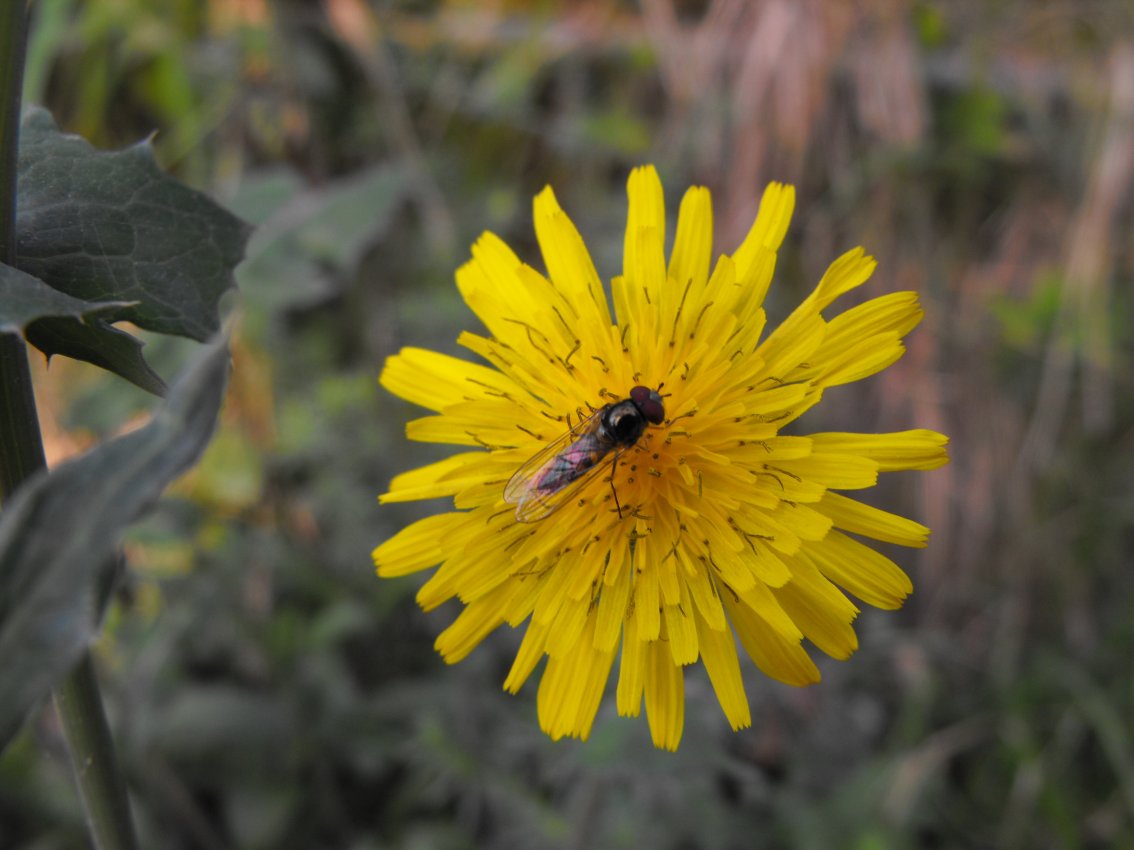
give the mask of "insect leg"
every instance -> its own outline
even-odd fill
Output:
[[[620,520],[622,517],[622,512],[615,485],[614,480],[619,454],[616,452],[612,462],[612,467],[610,480],[611,484],[612,492]]]

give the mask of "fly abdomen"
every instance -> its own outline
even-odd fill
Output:
[[[547,491],[555,490],[572,482],[600,461],[605,454],[594,435],[584,435],[563,451],[550,463],[538,485],[539,489]]]

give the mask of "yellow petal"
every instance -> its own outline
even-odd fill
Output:
[[[781,606],[770,588],[763,583],[758,581],[748,590],[735,594],[724,594],[726,603],[730,601],[737,603],[728,609],[731,617],[738,609],[746,609],[760,619],[761,623],[778,634],[787,642],[798,643],[804,636],[795,623]]]
[[[878,463],[867,457],[829,453],[819,450],[816,445],[816,449],[809,457],[779,461],[774,464],[764,465],[772,472],[779,472],[833,489],[858,489],[874,486],[877,482]]]
[[[442,560],[445,553],[442,544],[446,537],[469,519],[466,513],[446,513],[428,517],[413,523],[373,550],[372,556],[380,577],[393,577],[409,574],[434,565]]]
[[[844,338],[858,338],[869,337],[882,332],[892,331],[903,337],[917,325],[923,316],[923,311],[919,305],[917,292],[901,291],[877,297],[847,310],[830,320],[825,345],[844,345]]]
[[[880,553],[836,531],[832,531],[823,541],[811,543],[800,552],[810,558],[823,575],[866,603],[882,609],[895,609],[900,607],[913,588],[910,578],[894,563]]]
[[[804,635],[822,651],[836,659],[846,659],[858,648],[857,637],[851,625],[858,613],[858,608],[834,585],[820,574],[810,562],[802,559],[793,559],[793,581],[773,591],[782,608],[800,628]]]
[[[754,265],[773,256],[783,242],[794,208],[795,191],[793,186],[773,182],[766,187],[761,200],[757,217],[741,245],[732,256],[736,266],[738,279],[747,279],[752,273]],[[760,291],[757,295],[762,302],[764,292]],[[762,289],[766,290],[767,284],[763,282]]]
[[[842,432],[827,432],[809,435],[819,450],[834,454],[854,455],[869,458],[876,462],[880,472],[904,470],[928,470],[937,468],[948,462],[947,437],[934,431],[921,429],[879,434],[869,434]]]
[[[539,687],[537,698],[537,708],[541,727],[554,741],[566,735],[585,740],[589,735],[608,677],[614,653],[597,651],[593,647],[594,618],[590,618],[574,651],[560,658],[550,657]]]
[[[616,698],[617,711],[620,716],[636,716],[640,713],[642,698],[646,677],[647,644],[639,638],[636,616],[632,613],[625,621]]]
[[[398,396],[421,406],[437,411],[462,401],[485,398],[489,391],[501,394],[515,393],[518,389],[513,382],[496,370],[436,352],[415,348],[403,348],[398,354],[388,358],[379,380],[383,387]]]
[[[636,574],[632,600],[635,618],[638,624],[640,639],[647,641],[656,640],[660,633],[661,623],[660,606],[660,589],[657,569],[647,568]]]
[[[809,359],[823,345],[828,325],[817,312],[802,311],[787,320],[760,345],[755,353],[765,361],[764,374],[778,382],[789,380],[792,370]]]
[[[648,721],[653,742],[656,747],[673,751],[677,749],[682,735],[684,719],[684,693],[682,668],[675,664],[668,648],[661,641],[652,641],[646,647],[647,660],[645,690],[645,701]]]
[[[607,570],[607,578],[613,576],[613,582],[604,584],[599,599],[596,617],[595,648],[601,650],[613,650],[617,644],[627,613],[630,598],[631,582],[631,572],[628,562],[616,563],[618,556],[612,553],[612,558]]]
[[[727,620],[713,580],[706,573],[704,567],[700,567],[695,576],[689,577],[687,581],[689,592],[698,613],[698,623],[704,623],[708,628],[718,631],[727,629]]]
[[[467,453],[461,453],[431,464],[398,475],[391,481],[389,492],[379,497],[380,503],[403,502],[452,495],[465,487],[470,480],[480,480],[483,476],[483,469],[471,465],[473,461],[478,461],[486,455],[483,451]],[[471,467],[471,472],[465,475],[455,475]]]
[[[814,292],[810,295],[805,304],[812,305],[812,309],[822,310],[840,296],[864,283],[870,277],[877,265],[876,260],[865,253],[861,247],[856,247],[841,256],[831,264]]]
[[[578,644],[585,627],[592,618],[587,616],[591,603],[586,599],[581,600],[565,600],[552,624],[547,642],[547,653],[553,658],[560,658],[574,651],[583,652],[588,650]],[[593,623],[590,630],[593,634]]]
[[[609,325],[611,320],[605,294],[599,277],[584,243],[576,228],[559,205],[551,188],[547,187],[534,200],[534,218],[537,237],[550,279],[565,298],[577,318],[587,322]]]
[[[726,717],[735,731],[751,726],[751,715],[742,680],[735,644],[735,637],[730,629],[714,630],[697,617],[698,635],[702,659],[719,702]]]
[[[450,417],[439,415],[418,418],[407,423],[406,428],[406,438],[416,441],[457,445],[476,445],[481,444],[476,433],[470,430],[468,423],[457,421]]]
[[[824,387],[840,385],[864,379],[890,366],[904,355],[905,348],[896,332],[886,332],[862,339],[841,350],[825,350],[816,352],[814,359],[816,373],[813,379],[817,384]]]
[[[668,271],[670,278],[681,287],[690,281],[697,290],[707,283],[712,251],[713,223],[710,193],[705,187],[691,187],[687,191],[680,205],[676,234]]]
[[[511,588],[507,586],[501,586],[492,593],[466,606],[456,620],[438,636],[435,642],[435,648],[447,663],[454,664],[464,659],[488,634],[504,623],[500,601],[501,597],[509,593]]]
[[[514,661],[503,686],[505,690],[511,693],[517,693],[544,655],[544,647],[547,634],[547,627],[533,622],[529,624]]]
[[[494,234],[486,231],[472,246],[472,259],[456,271],[456,282],[463,299],[494,336],[509,344],[523,342],[524,333],[516,323],[507,321],[508,317],[529,317],[546,311],[549,300],[555,300],[556,294],[549,282],[525,265],[506,244]]]
[[[699,655],[695,611],[684,582],[681,582],[682,592],[682,604],[665,606],[664,611],[669,647],[673,662],[679,665],[695,664]]]
[[[782,502],[775,512],[775,517],[783,527],[789,530],[802,540],[820,540],[824,538],[833,525],[831,518],[825,513],[796,502]]]
[[[908,519],[859,502],[837,493],[828,491],[817,505],[817,510],[827,515],[839,529],[870,537],[874,539],[906,546],[921,548],[926,546],[930,532],[926,526]]]
[[[561,608],[569,599],[567,592],[571,575],[570,570],[553,567],[542,581],[538,600],[533,615],[533,620],[549,626],[554,622]]]
[[[783,412],[800,406],[812,391],[810,385],[799,383],[782,385],[772,384],[765,388],[760,388],[746,400],[746,410],[751,415],[771,418]]]
[[[660,282],[657,278],[658,258],[663,257],[665,234],[665,218],[664,195],[659,176],[654,166],[643,166],[633,170],[628,180],[628,219],[625,236],[623,276],[637,286],[661,286],[665,280],[664,258],[661,267]],[[644,258],[643,251],[651,255]]]
[[[819,681],[820,675],[818,669],[800,644],[802,637],[794,640],[787,638],[749,607],[724,595],[723,599],[738,637],[751,659],[764,673],[777,680],[795,686],[809,685]]]
[[[447,557],[430,579],[418,590],[417,601],[427,612],[458,594],[465,601],[471,601],[512,577],[517,572],[513,569],[492,569],[499,561],[490,556],[500,547],[512,547],[529,532],[509,519],[508,512],[486,509],[460,514],[466,521],[452,528],[441,540]]]

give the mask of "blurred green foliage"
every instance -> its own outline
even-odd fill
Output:
[[[63,127],[116,147],[155,130],[158,158],[259,227],[238,275],[243,293],[232,383],[220,434],[203,461],[129,541],[130,576],[99,649],[113,721],[147,845],[168,848],[857,848],[1104,848],[1134,846],[1134,618],[1134,464],[1131,311],[1131,174],[1099,169],[1129,153],[1119,132],[1134,16],[1126,2],[954,4],[507,2],[38,0],[27,75],[29,101],[46,103]],[[538,266],[529,199],[551,182],[608,279],[620,269],[626,173],[646,160],[661,168],[672,210],[687,183],[713,189],[719,252],[739,242],[764,181],[796,182],[800,202],[769,307],[781,317],[840,251],[861,243],[881,261],[870,293],[916,287],[928,312],[903,364],[864,386],[837,393],[804,425],[848,431],[932,427],[952,435],[954,464],[919,481],[886,482],[877,502],[926,522],[935,532],[924,554],[900,553],[918,588],[905,611],[860,616],[861,651],[847,663],[823,662],[824,683],[799,692],[746,672],[755,728],[730,734],[701,671],[688,671],[686,736],[676,756],[653,752],[644,723],[617,719],[607,700],[588,743],[546,741],[535,723],[534,682],[516,699],[499,690],[519,637],[505,629],[456,668],[445,668],[430,646],[454,611],[421,614],[412,601],[419,580],[376,581],[369,549],[432,505],[375,505],[391,475],[440,455],[402,436],[413,410],[375,385],[384,358],[405,343],[456,352],[455,335],[473,322],[451,281],[473,238],[491,228]],[[83,827],[53,717],[46,711],[0,761],[0,845],[16,848],[84,848]],[[147,402],[119,380],[53,362],[40,401],[60,425],[56,448],[118,430]],[[184,350],[155,339],[146,357],[168,377]]]

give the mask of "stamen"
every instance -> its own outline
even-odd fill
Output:
[[[695,334],[701,320],[707,311],[713,304],[715,302],[709,301],[703,307],[694,321],[693,327],[690,331],[688,338],[691,340],[695,339]]]
[[[574,328],[564,318],[557,305],[553,304],[551,306],[553,311],[569,334],[574,334]]]
[[[730,593],[733,597],[735,602],[738,603],[740,602],[740,598],[737,592],[725,581],[721,579],[721,583]]]
[[[541,354],[546,357],[549,363],[555,363],[557,358],[546,348],[537,343],[533,336],[535,334],[541,337],[545,345],[549,346],[550,343],[544,335],[525,322],[507,317],[504,317],[504,321],[520,325],[525,329],[529,344]]]
[[[521,543],[527,538],[533,535],[537,530],[533,529],[518,536],[512,541],[504,547],[505,552]]]
[[[582,345],[581,340],[575,339],[573,347],[563,360],[564,365],[570,370],[574,370],[574,366],[570,362],[571,357],[580,350]]]
[[[515,401],[511,394],[505,391],[500,390],[487,383],[471,377],[466,376],[465,380],[481,387],[485,389],[487,395],[502,398],[511,401]],[[474,399],[466,399],[469,400],[476,400]]]
[[[768,472],[755,472],[754,470],[753,475],[756,477],[770,477],[779,485],[782,491],[787,489],[786,488],[781,479],[775,474]]]
[[[774,466],[764,464],[764,468],[774,470],[787,476],[798,483],[802,483],[802,478],[799,476],[781,468]]]
[[[749,532],[740,527],[733,517],[729,517],[728,523],[735,532],[745,539],[755,555],[757,552],[753,539],[759,540],[770,543],[775,541],[775,536],[771,535]]]
[[[682,297],[674,318],[669,345],[671,348],[675,345],[677,329],[678,324],[683,311],[684,306],[692,284],[692,279],[689,279],[683,292]]]
[[[773,423],[791,417],[795,411],[789,409],[778,415],[773,417],[762,414],[752,414],[751,417],[756,421],[763,423]]]
[[[493,451],[518,448],[518,446],[513,444],[491,444],[485,441],[472,431],[465,430],[465,434],[472,438],[477,444],[486,449]]]

